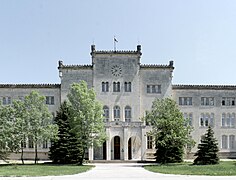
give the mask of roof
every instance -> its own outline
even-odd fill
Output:
[[[0,84],[0,88],[60,88],[61,85],[59,84]]]
[[[59,65],[58,69],[63,68],[64,69],[68,69],[66,68],[70,69],[72,68],[73,69],[92,69],[93,66],[91,65],[66,65],[63,64]]]
[[[142,64],[141,63],[140,68],[170,68],[174,69],[174,67],[169,65],[164,65],[150,64]]]
[[[236,85],[181,85],[177,84],[179,85],[172,85],[172,89],[187,89],[202,90],[236,90]]]
[[[128,50],[107,50],[109,51],[105,50],[96,50],[90,53],[92,54],[90,55],[95,54],[137,54],[141,55],[142,53],[138,51]]]

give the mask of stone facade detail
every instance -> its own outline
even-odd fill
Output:
[[[174,68],[174,64],[172,60],[166,65],[149,65],[141,64],[140,60],[142,55],[140,44],[135,51],[98,51],[93,44],[91,47],[91,65],[64,65],[63,61],[59,61],[58,67],[61,84],[47,85],[28,84],[24,85],[19,85],[4,84],[0,85],[0,97],[3,102],[4,97],[11,97],[11,99],[17,99],[23,97],[28,94],[33,90],[39,91],[42,95],[54,97],[54,103],[48,106],[50,111],[55,114],[62,102],[66,99],[72,83],[77,83],[83,80],[87,82],[89,88],[94,88],[97,95],[97,99],[104,105],[104,121],[108,138],[102,147],[88,149],[88,159],[93,160],[148,160],[152,158],[155,146],[150,142],[150,138],[147,134],[152,128],[141,120],[146,111],[150,109],[155,98],[162,98],[169,97],[174,99],[178,104],[185,117],[190,119],[190,123],[194,129],[192,136],[197,143],[200,142],[201,135],[205,133],[208,125],[212,125],[218,142],[221,155],[225,157],[236,157],[235,127],[236,99],[236,86],[191,85],[172,85],[172,75]],[[45,148],[39,148],[41,154],[40,159],[46,159],[49,145]],[[28,158],[32,158],[33,149],[25,148],[28,153]],[[187,155],[191,158],[196,149],[196,145]],[[11,158],[19,158],[14,153]]]

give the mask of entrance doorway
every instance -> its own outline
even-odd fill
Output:
[[[115,136],[114,139],[114,159],[116,160],[120,160],[120,137],[119,136]]]
[[[131,138],[129,138],[128,145],[128,160],[131,160],[132,158],[132,142]]]
[[[107,155],[106,150],[106,140],[103,144],[103,160],[106,160],[106,153]]]

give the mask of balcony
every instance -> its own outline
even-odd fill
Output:
[[[132,122],[117,121],[111,121],[109,122],[105,122],[105,126],[108,127],[140,127],[145,126],[145,123],[143,122],[138,121]]]

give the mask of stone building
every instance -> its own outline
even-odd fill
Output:
[[[50,110],[54,114],[62,102],[66,99],[71,84],[83,80],[87,82],[89,88],[94,88],[97,95],[97,99],[103,104],[105,125],[108,138],[101,148],[90,148],[88,154],[89,160],[146,160],[152,157],[154,151],[154,144],[151,137],[146,134],[152,128],[141,120],[145,114],[146,110],[150,110],[152,103],[155,98],[160,98],[171,97],[177,102],[185,118],[189,118],[194,129],[192,136],[194,140],[198,143],[201,137],[206,131],[208,125],[212,124],[218,142],[221,155],[225,157],[236,157],[235,130],[235,112],[236,108],[235,104],[236,90],[236,86],[220,86],[188,85],[172,85],[172,73],[175,67],[172,60],[166,65],[145,65],[140,62],[142,56],[140,44],[135,51],[99,51],[95,49],[95,45],[91,45],[91,53],[92,63],[89,65],[66,65],[60,60],[58,69],[61,83],[52,85],[13,85],[5,84],[0,85],[0,94],[3,104],[9,104],[12,100],[21,98],[27,94],[32,90],[37,90],[42,94],[46,96],[46,102]],[[49,145],[44,144],[38,149],[41,153],[40,159],[46,159]],[[32,158],[33,149],[27,142],[26,152],[28,152],[28,158]],[[188,155],[190,157],[197,150],[195,146]],[[15,154],[11,157],[18,158]]]

